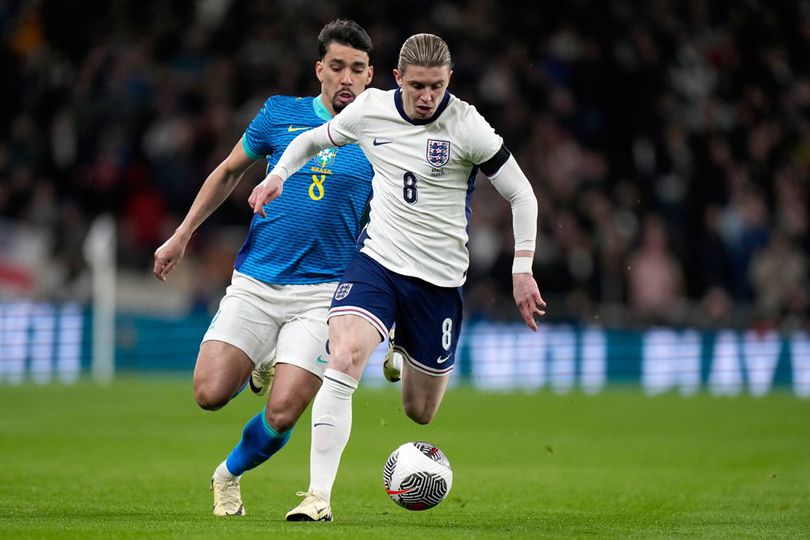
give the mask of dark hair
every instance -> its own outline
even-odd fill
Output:
[[[328,47],[333,41],[367,53],[370,57],[373,48],[371,39],[366,31],[358,24],[351,20],[347,20],[337,19],[326,24],[321,30],[318,36],[318,45],[320,58],[324,58]]]

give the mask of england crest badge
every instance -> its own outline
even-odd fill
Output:
[[[427,161],[431,166],[436,168],[444,166],[449,161],[450,155],[450,141],[429,139],[427,140],[426,157]]]
[[[335,292],[334,298],[338,301],[342,300],[348,296],[352,287],[353,283],[343,283],[345,284],[340,284],[337,288]]]

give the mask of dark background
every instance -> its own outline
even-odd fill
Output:
[[[540,227],[534,272],[549,307],[549,318],[622,327],[652,325],[808,328],[808,173],[810,169],[810,1],[572,1],[517,3],[488,1],[330,2],[181,1],[169,2],[0,1],[0,298],[89,299],[89,278],[81,244],[94,217],[108,212],[117,219],[120,287],[177,297],[174,310],[210,310],[220,299],[251,214],[246,201],[262,170],[255,166],[230,199],[200,229],[176,278],[168,286],[151,278],[152,252],[175,230],[208,173],[226,156],[269,94],[316,95],[320,89],[314,75],[317,31],[333,18],[353,18],[369,31],[374,43],[375,87],[391,88],[399,46],[411,33],[434,32],[447,39],[455,60],[451,92],[475,105],[504,138],[534,186],[540,202]],[[511,298],[512,235],[510,210],[484,178],[479,178],[471,234],[472,267],[465,289],[467,316],[499,320],[518,317]],[[139,309],[123,296],[119,309]]]

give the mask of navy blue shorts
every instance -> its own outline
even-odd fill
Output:
[[[418,371],[435,376],[447,375],[453,368],[458,337],[462,321],[462,297],[461,288],[438,287],[417,278],[401,275],[387,269],[363,253],[357,250],[334,294],[328,318],[349,314],[359,316],[370,322],[378,331],[382,339],[386,338],[391,327],[396,323],[395,349]]]

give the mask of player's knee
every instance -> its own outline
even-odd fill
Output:
[[[407,416],[412,420],[418,424],[423,425],[430,423],[435,415],[435,409],[425,404],[414,403],[405,401],[404,405],[404,409]]]
[[[432,412],[423,410],[411,410],[406,412],[408,417],[418,424],[422,425],[426,425],[432,421],[434,415]]]
[[[265,408],[265,417],[268,424],[271,427],[278,433],[286,432],[293,428],[298,419],[298,415],[291,411],[287,410],[269,410],[269,408]]]
[[[364,361],[362,347],[357,343],[350,342],[332,352],[330,356],[329,367],[338,371],[345,373],[350,373],[353,366],[360,366]]]
[[[196,402],[202,409],[211,411],[220,409],[229,402],[230,396],[220,391],[219,389],[212,385],[206,384],[196,384],[194,389]]]

